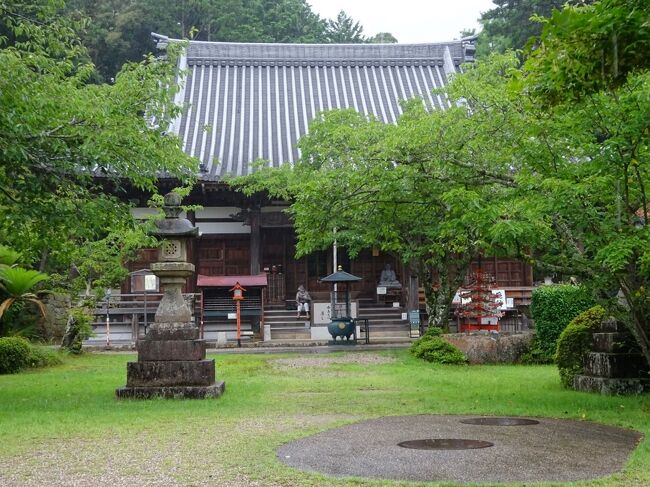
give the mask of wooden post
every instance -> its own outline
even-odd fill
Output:
[[[138,314],[133,312],[131,321],[132,331],[132,339],[134,342],[138,340],[138,331],[139,325]]]
[[[240,302],[238,299],[236,302],[236,311],[237,333],[237,341],[238,347],[241,347],[241,321],[240,306]]]
[[[200,297],[200,338],[204,340],[204,290],[205,289],[201,288]]]
[[[252,208],[249,213],[249,224],[251,229],[250,240],[250,275],[258,275],[260,271],[260,254],[261,242],[260,221],[261,213],[259,208]]]

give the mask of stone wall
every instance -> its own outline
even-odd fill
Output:
[[[46,317],[39,323],[39,332],[43,340],[50,342],[60,343],[64,335],[68,317],[71,306],[71,300],[70,295],[62,293],[54,293],[49,295],[43,300],[46,310]]]
[[[522,355],[530,350],[531,344],[534,334],[530,332],[512,334],[508,333],[489,333],[479,332],[443,335],[444,339],[458,348],[464,353],[471,364],[483,364],[516,363]]]

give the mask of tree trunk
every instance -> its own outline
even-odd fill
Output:
[[[650,367],[650,338],[648,334],[648,317],[644,314],[633,311],[632,316],[632,332],[638,343],[648,365]]]
[[[634,298],[634,294],[633,287],[624,279],[620,279],[619,283],[625,299],[629,312],[630,318],[627,324],[641,350],[644,357],[650,367],[650,335],[648,332],[650,329],[650,317],[648,308]],[[642,295],[642,300],[646,297]]]
[[[453,299],[457,291],[461,286],[465,278],[472,256],[462,255],[460,256],[450,256],[438,265],[434,265],[422,266],[427,270],[420,273],[421,280],[424,287],[425,295],[426,309],[428,317],[428,326],[434,326],[448,329],[448,321]]]

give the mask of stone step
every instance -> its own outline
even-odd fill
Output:
[[[309,329],[301,329],[299,330],[271,330],[271,340],[307,340],[311,339],[311,333]]]
[[[614,332],[600,332],[596,333],[593,333],[593,351],[597,352],[620,353],[636,353],[638,349],[633,338],[628,333]]]
[[[153,361],[131,362],[127,363],[127,387],[177,386],[208,386],[215,383],[215,364],[214,360],[208,360],[190,361],[186,360],[184,361]]]
[[[264,321],[266,323],[292,321],[307,321],[306,318],[302,317],[299,319],[297,318],[295,313],[289,315],[275,316],[266,316]]]
[[[626,354],[622,353],[618,354],[599,352],[590,352],[585,356],[584,363],[585,374],[594,377],[598,377],[613,378],[617,377],[622,378],[635,378],[647,376],[647,365],[643,356],[639,354]]]
[[[371,342],[376,338],[388,338],[392,337],[399,338],[410,338],[410,331],[408,330],[403,331],[395,330],[373,330],[372,327],[369,334]]]
[[[650,379],[640,378],[619,378],[597,377],[581,375],[577,375],[574,379],[574,389],[581,391],[612,395],[640,394],[644,392],[650,392]]]
[[[150,340],[144,339],[137,341],[136,346],[139,361],[197,361],[205,359],[206,349],[205,341],[201,340]]]
[[[308,330],[312,327],[306,326],[299,323],[298,324],[294,323],[284,325],[276,326],[271,326],[271,330],[272,332],[276,330],[278,331],[287,330]]]
[[[618,322],[613,318],[608,318],[601,321],[600,330],[602,332],[615,332],[626,331],[626,326]]]
[[[414,340],[408,336],[376,336],[371,333],[370,336],[370,344],[387,343],[410,343]],[[365,340],[362,337],[360,340],[361,341]]]

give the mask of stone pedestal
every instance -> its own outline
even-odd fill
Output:
[[[622,325],[613,320],[603,320],[599,331],[593,334],[592,351],[585,356],[584,363],[584,374],[576,376],[574,380],[574,389],[588,392],[598,392],[602,394],[639,394],[650,390],[650,377],[645,359],[640,353],[635,353],[635,345],[628,332]]]
[[[225,385],[223,381],[215,381],[215,360],[206,360],[206,342],[198,339],[198,329],[190,325],[175,327],[164,330],[159,329],[137,342],[138,361],[127,363],[127,385],[116,390],[118,398],[150,398],[154,397],[175,398],[217,398],[223,393]]]
[[[199,339],[199,330],[191,321],[191,312],[184,300],[181,290],[187,278],[194,273],[194,265],[187,262],[187,239],[195,237],[198,231],[188,220],[178,218],[180,211],[180,199],[172,193],[165,196],[165,220],[157,223],[156,236],[164,239],[159,255],[160,261],[152,265],[152,270],[160,280],[163,296],[155,315],[155,320],[144,339],[137,341],[138,361],[127,363],[127,385],[116,390],[117,397],[145,399],[154,397],[203,399],[219,397],[223,393],[225,385],[223,381],[215,381],[215,360],[206,360],[206,343]]]

